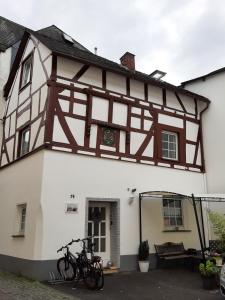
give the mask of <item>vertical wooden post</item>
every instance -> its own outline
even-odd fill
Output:
[[[200,243],[202,255],[204,261],[204,263],[206,259],[205,258],[204,247],[203,243],[202,238],[200,227],[198,216],[197,211],[195,200],[194,194],[192,194],[192,199],[194,210],[196,221],[198,232]]]
[[[142,197],[140,193],[139,196],[139,225],[140,239],[140,244],[142,241],[142,206],[141,208]]]

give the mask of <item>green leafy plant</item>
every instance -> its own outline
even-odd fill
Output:
[[[139,250],[138,255],[139,261],[143,261],[148,260],[149,256],[149,245],[147,239],[146,241],[142,241],[139,246]]]
[[[222,252],[225,252],[225,216],[219,213],[215,212],[209,211],[209,218],[211,222],[215,235],[219,238],[220,242],[220,249],[218,249]]]
[[[219,272],[219,268],[212,262],[213,261],[207,260],[205,264],[204,263],[200,263],[199,268],[200,274],[205,277],[211,277],[215,275],[215,274]]]

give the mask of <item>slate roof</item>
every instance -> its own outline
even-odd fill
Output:
[[[3,52],[8,48],[14,44],[18,41],[21,40],[22,37],[26,28],[23,26],[9,20],[5,18],[0,16],[0,53],[1,51]]]
[[[54,25],[51,25],[51,26],[41,29],[35,32],[45,37],[52,39],[52,40],[60,42],[64,44],[67,43],[63,37],[63,33],[64,34],[68,35],[67,34],[61,30],[61,29]],[[89,50],[75,40],[71,37],[73,41],[72,47],[74,47],[87,52],[91,52]]]
[[[85,47],[85,50],[80,47],[75,47],[71,44],[67,42],[63,39],[55,39],[53,34],[50,33],[48,36],[39,31],[40,32],[33,32],[34,36],[35,36],[45,45],[56,54],[60,54],[65,56],[69,58],[73,58],[78,59],[85,63],[92,63],[92,64],[103,68],[109,70],[120,73],[120,74],[142,81],[147,82],[154,85],[166,88],[200,99],[206,102],[210,102],[209,99],[199,95],[186,90],[181,87],[178,87],[164,81],[157,80],[151,77],[147,74],[137,71],[132,71],[121,65],[117,63],[97,55],[89,51]]]
[[[132,78],[158,86],[179,92],[202,100],[206,102],[211,102],[206,98],[196,94],[179,87],[173,85],[164,81],[157,80],[151,77],[147,74],[137,71],[132,71],[121,65],[117,63],[102,57],[94,54],[82,45],[72,38],[74,44],[72,44],[65,40],[63,36],[64,32],[56,26],[54,25],[35,31],[31,30],[4,18],[0,16],[0,51],[5,51],[9,47],[21,39],[25,31],[31,33],[35,36],[45,45],[56,54],[60,54],[65,56],[69,58],[74,58],[80,60],[85,63],[92,64],[107,70],[113,71]]]

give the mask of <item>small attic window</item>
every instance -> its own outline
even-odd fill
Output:
[[[167,73],[164,72],[159,70],[155,70],[155,71],[148,75],[151,77],[157,80],[159,80],[163,78]]]
[[[68,35],[64,33],[63,32],[63,37],[65,41],[70,43],[73,44],[74,42],[72,38]]]

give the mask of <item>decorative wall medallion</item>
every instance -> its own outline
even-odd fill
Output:
[[[115,130],[111,128],[107,127],[103,127],[102,130],[102,144],[106,145],[107,146],[114,146],[115,144]]]

